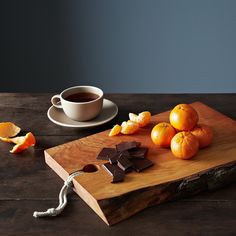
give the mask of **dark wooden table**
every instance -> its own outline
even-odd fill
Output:
[[[63,214],[55,218],[34,219],[32,215],[34,210],[44,210],[58,205],[58,194],[63,182],[44,162],[44,149],[86,136],[112,127],[113,124],[126,120],[129,112],[139,112],[147,109],[153,114],[168,110],[178,103],[190,103],[196,101],[201,101],[236,120],[236,94],[181,94],[176,95],[170,94],[107,94],[105,97],[115,102],[119,108],[119,114],[114,120],[107,124],[96,128],[83,130],[58,126],[49,121],[46,114],[50,104],[50,99],[53,94],[39,94],[1,93],[0,98],[0,121],[12,121],[22,128],[23,132],[32,131],[37,137],[37,146],[18,155],[10,154],[11,144],[0,142],[0,235],[102,235],[222,235],[236,235],[236,183],[214,192],[205,193],[186,199],[167,203],[147,209],[126,220],[112,227],[108,227],[75,193],[71,192],[69,196],[69,203]]]

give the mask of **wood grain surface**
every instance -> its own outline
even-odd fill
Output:
[[[69,203],[62,215],[56,218],[34,219],[31,214],[36,210],[44,210],[48,208],[57,206],[58,200],[58,194],[63,183],[61,179],[45,164],[44,155],[45,149],[109,129],[115,123],[119,123],[126,119],[130,111],[137,113],[144,110],[150,110],[154,115],[170,109],[176,104],[185,102],[190,103],[199,100],[235,120],[236,116],[236,94],[106,94],[105,97],[115,102],[119,108],[119,114],[112,122],[93,129],[80,130],[57,126],[50,122],[45,114],[50,106],[50,99],[53,94],[9,93],[1,93],[0,98],[0,107],[1,121],[12,121],[19,125],[24,133],[30,130],[36,135],[37,143],[35,149],[30,149],[19,155],[10,154],[9,150],[13,145],[0,142],[0,178],[0,235],[104,235],[180,235],[236,235],[235,225],[236,219],[236,184],[232,183],[231,185],[217,191],[205,192],[189,198],[167,203],[149,208],[122,222],[112,227],[107,227],[103,222],[75,193],[71,192],[69,196]]]
[[[231,173],[233,168],[236,163],[236,122],[224,115],[199,102],[191,104],[197,111],[199,115],[199,123],[203,123],[212,127],[214,134],[214,140],[210,147],[200,150],[196,156],[192,159],[187,161],[174,158],[169,149],[159,148],[153,144],[150,138],[150,134],[154,125],[163,121],[168,122],[169,116],[169,111],[152,116],[151,124],[133,135],[120,135],[113,137],[108,136],[109,130],[45,150],[46,163],[60,176],[65,180],[70,173],[83,169],[84,166],[91,164],[98,166],[98,172],[87,173],[75,178],[74,184],[77,193],[107,224],[111,225],[120,221],[150,205],[150,201],[154,205],[168,200],[178,193],[179,187],[185,181],[185,185],[192,185],[192,181],[186,182],[190,177],[196,179],[196,174],[198,182],[203,182],[201,186],[198,183],[199,190],[196,186],[192,191],[197,192],[207,188],[202,185],[206,185],[205,176],[198,173],[207,173],[214,172],[217,166],[225,167],[232,164],[232,168],[224,169],[224,175],[227,170]],[[152,167],[141,173],[134,172],[127,174],[124,182],[115,184],[111,184],[111,179],[101,165],[107,161],[96,160],[97,155],[103,147],[115,147],[115,145],[123,141],[132,141],[134,140],[140,142],[149,149],[147,157],[155,164]],[[233,174],[229,175],[236,181],[236,166]],[[172,183],[171,188],[174,189],[171,193],[166,190],[170,185]],[[222,178],[217,180],[222,182]],[[224,179],[228,181],[229,177]],[[173,186],[175,182],[176,186]]]

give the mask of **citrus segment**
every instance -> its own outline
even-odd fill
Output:
[[[137,123],[130,120],[122,122],[121,127],[121,133],[124,134],[132,134],[136,132],[139,128],[139,125]]]
[[[151,115],[152,114],[148,111],[144,111],[144,112],[139,113],[139,115],[137,115],[133,113],[129,113],[129,119],[132,121],[137,123],[140,127],[144,127],[150,123]]]
[[[121,126],[117,124],[111,129],[111,130],[109,134],[109,136],[114,136],[118,135],[121,131]]]

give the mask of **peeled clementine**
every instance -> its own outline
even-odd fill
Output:
[[[139,128],[139,125],[137,123],[130,120],[122,122],[121,127],[121,131],[119,131],[123,134],[132,134],[136,132]]]
[[[202,148],[209,146],[211,143],[213,138],[213,134],[212,130],[209,126],[202,124],[198,124],[191,132],[196,138],[197,136],[197,138],[199,142],[199,147]]]
[[[198,115],[195,109],[189,105],[187,104],[180,104],[176,106],[175,106],[173,110],[170,112],[170,116],[169,117],[171,125],[176,129],[180,131],[189,131],[193,129],[196,125],[198,121]]]
[[[199,148],[199,143],[197,138],[190,132],[183,132],[185,131],[177,133],[172,139],[171,142],[171,150],[174,156],[181,159],[189,159],[193,157],[197,152]]]
[[[164,122],[157,124],[152,130],[151,134],[151,138],[154,144],[155,144],[161,147],[170,147],[170,143],[172,138],[173,138],[176,133],[175,129],[168,123]]]
[[[137,123],[140,127],[144,127],[148,125],[150,123],[151,117],[151,113],[149,111],[145,111],[143,112],[142,112],[137,115],[133,113],[129,113],[129,119],[132,121]]]

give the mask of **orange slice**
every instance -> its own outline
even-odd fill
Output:
[[[13,137],[17,135],[20,131],[21,129],[13,123],[11,122],[1,122],[0,125],[0,137],[5,138]]]
[[[130,120],[126,121],[124,121],[121,125],[121,133],[124,134],[132,134],[136,132],[139,129],[139,125],[137,123]]]
[[[117,124],[111,129],[111,130],[109,134],[109,136],[114,136],[118,135],[121,131],[121,126]]]
[[[151,117],[151,113],[149,111],[145,111],[140,113],[138,114],[140,115],[137,115],[133,113],[129,113],[129,117],[131,121],[136,122],[140,127],[144,127],[150,123]]]
[[[146,111],[139,113],[139,116],[138,114],[140,121],[140,123],[139,123],[141,127],[145,127],[146,126],[150,123],[151,117],[151,113],[149,111]]]

